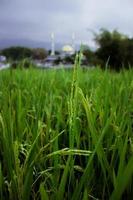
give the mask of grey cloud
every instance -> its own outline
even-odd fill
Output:
[[[132,35],[133,31],[132,18],[133,20],[133,14],[132,10],[133,6],[133,1],[131,0],[82,0],[0,0],[0,38],[18,37],[22,38],[26,37],[35,40],[49,40],[50,32],[54,31],[56,35],[56,38],[59,42],[62,41],[66,42],[70,40],[72,32],[76,32],[77,41],[81,41],[80,40],[92,42],[93,35],[89,32],[86,32],[87,28],[90,28],[96,31],[102,27],[106,28],[111,30],[117,28],[125,33]]]

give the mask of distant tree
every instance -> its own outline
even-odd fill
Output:
[[[35,48],[37,49],[33,49],[33,51],[32,58],[38,60],[42,60],[46,58],[48,54],[48,53],[45,49],[41,48]]]
[[[60,55],[60,52],[56,50],[55,53],[55,55]]]
[[[74,64],[76,55],[74,54],[72,55],[66,55],[63,59],[63,63],[66,64]]]
[[[6,58],[14,61],[19,60],[21,60],[25,58],[30,58],[32,55],[32,50],[28,48],[24,47],[9,47],[11,48],[7,48],[1,51],[3,52],[1,52],[5,57],[6,55]]]
[[[96,57],[101,61],[102,65],[102,67],[109,66],[113,69],[119,70],[123,67],[129,67],[129,63],[131,65],[133,65],[133,39],[130,39],[126,36],[122,34],[115,30],[112,32],[107,31],[109,30],[102,29],[101,30],[100,34],[96,35],[95,40],[99,47],[95,53]]]
[[[56,55],[60,55],[60,51],[57,51],[56,49],[55,54]],[[48,55],[51,55],[51,50],[48,50]]]
[[[84,61],[86,65],[90,65],[93,66],[94,65],[101,64],[100,60],[98,60],[98,59],[94,51],[93,51],[88,47],[87,49],[87,47],[83,49],[83,54],[85,58]]]
[[[124,46],[121,48],[126,50],[123,52],[124,56],[124,61],[123,61],[125,66],[129,67],[129,65],[133,67],[133,38],[131,39],[127,38],[125,41],[124,40],[122,45]]]
[[[51,53],[51,50],[48,50],[48,55],[52,54]]]
[[[55,65],[59,65],[62,61],[60,57],[57,57],[57,58],[54,62]]]

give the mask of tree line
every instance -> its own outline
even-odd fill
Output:
[[[83,52],[87,59],[90,64],[95,65],[99,65],[103,68],[105,68],[107,67],[111,69],[119,70],[123,68],[128,68],[133,67],[133,38],[129,38],[129,37],[115,30],[111,32],[105,29],[101,29],[100,33],[94,35],[94,39],[98,47],[95,51],[92,51],[88,48],[84,49]]]
[[[47,57],[48,53],[45,49],[41,48],[37,48],[31,49],[31,48],[16,46],[18,47],[11,47],[1,50],[1,54],[5,56],[6,56],[7,60],[14,61],[19,61],[25,59],[25,58],[41,60],[45,59]]]
[[[123,68],[129,68],[133,66],[133,38],[129,38],[128,36],[124,35],[116,30],[112,31],[112,32],[102,28],[98,34],[94,34],[94,39],[96,43],[98,48],[94,51],[93,51],[87,46],[83,46],[83,54],[85,58],[84,63],[84,64],[94,66],[98,65],[103,68],[107,68],[107,67],[111,69],[119,70]],[[46,58],[50,53],[51,52],[41,48],[32,49],[24,47],[11,47],[1,50],[1,54],[7,57],[7,59],[12,61],[16,60],[18,61],[27,58],[42,60]],[[70,57],[65,58],[67,63],[68,62],[74,62],[74,56]],[[57,56],[60,52],[56,52]]]

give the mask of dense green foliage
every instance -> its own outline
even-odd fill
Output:
[[[12,61],[17,60],[21,60],[25,58],[30,58],[32,55],[32,50],[28,48],[24,47],[9,47],[11,48],[7,48],[1,51],[2,54],[8,58],[6,59],[14,60]]]
[[[67,199],[77,200],[98,199],[109,200],[130,199],[133,195],[133,136],[132,132],[133,120],[133,71],[124,71],[116,74],[98,69],[88,70],[77,69],[78,63],[73,70],[45,70],[30,69],[24,70],[7,70],[0,72],[0,150],[0,199],[5,200],[9,199],[20,200],[38,199],[45,200],[62,200]]]
[[[42,60],[46,58],[48,54],[48,53],[45,49],[41,48],[36,48],[32,50],[33,54],[32,52],[32,58],[38,60]]]
[[[94,39],[98,46],[98,49],[94,52],[89,49],[86,48],[83,52],[87,59],[88,63],[94,65],[98,64],[99,65],[103,68],[108,67],[111,69],[119,70],[125,67],[129,69],[132,65],[133,67],[133,38],[129,38],[129,37],[122,34],[115,30],[111,32],[105,29],[101,29],[100,33],[94,35]]]
[[[16,46],[18,47],[11,47],[1,50],[1,54],[2,54],[7,57],[8,60],[14,61],[18,61],[28,58],[36,59],[38,60],[45,59],[47,55],[47,51],[45,49],[41,48],[37,48],[31,49],[26,47],[22,47]]]
[[[131,38],[131,39],[126,36],[123,35],[116,31],[110,32],[106,30],[102,30],[100,34],[96,36],[96,42],[98,43],[99,47],[99,48],[96,52],[97,57],[103,61],[103,66],[105,66],[108,61],[108,65],[117,70],[118,70],[125,66],[128,68],[133,65],[133,38]]]
[[[88,47],[84,48],[83,46],[83,54],[85,58],[86,64],[86,65],[93,66],[97,66],[97,65],[101,66],[102,62],[99,58],[98,60],[98,57],[95,52],[90,49],[89,47],[87,48]]]

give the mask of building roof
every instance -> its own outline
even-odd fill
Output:
[[[62,51],[65,52],[71,52],[69,53],[75,52],[74,48],[70,45],[66,44],[68,45],[65,45],[62,47]]]

